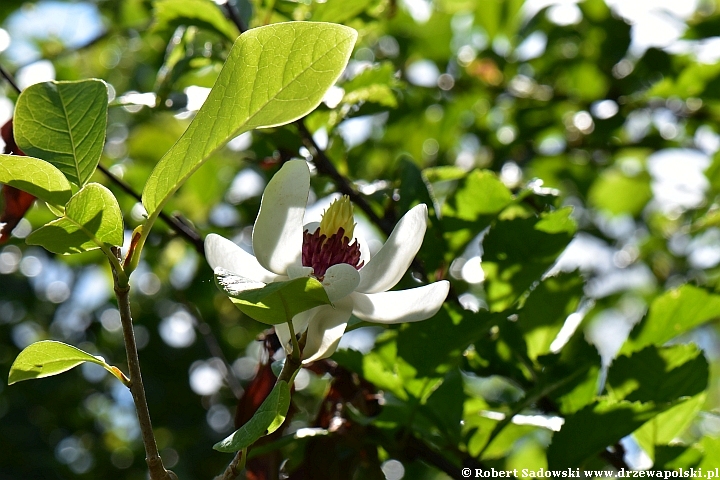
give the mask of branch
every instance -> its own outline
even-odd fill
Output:
[[[146,454],[146,460],[149,470],[151,480],[177,480],[177,476],[172,472],[166,470],[159,454],[153,431],[143,383],[141,373],[137,348],[134,333],[130,307],[129,292],[129,285],[121,286],[118,281],[118,272],[113,267],[114,289],[120,314],[127,357],[130,383],[129,387],[134,401]]]

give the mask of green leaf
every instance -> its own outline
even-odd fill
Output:
[[[154,20],[153,29],[158,31],[167,30],[172,30],[182,25],[193,25],[198,27],[215,31],[224,36],[232,42],[237,38],[240,33],[236,27],[226,18],[216,4],[209,0],[159,0],[154,3]]]
[[[650,346],[629,356],[619,356],[613,363],[608,372],[607,388],[611,398],[633,401],[663,403],[671,402],[681,397],[690,397],[703,392],[707,386],[709,371],[708,363],[701,351],[693,344],[668,347]]]
[[[588,194],[589,202],[597,208],[615,215],[623,214],[638,215],[652,197],[649,174],[644,172],[635,176],[627,176],[618,169],[608,169],[601,174],[593,184]]]
[[[101,357],[97,357],[65,343],[54,341],[39,341],[28,346],[17,356],[10,369],[8,381],[8,385],[25,380],[53,376],[69,370],[85,362],[98,364],[124,383],[128,382],[118,368],[108,365]]]
[[[567,317],[575,311],[583,295],[584,283],[582,277],[577,273],[563,273],[557,276],[545,279],[530,294],[525,302],[523,309],[519,312],[517,325],[522,332],[528,347],[528,357],[534,360],[540,355],[550,353],[550,346],[564,324]]]
[[[449,196],[442,209],[442,218],[441,222],[449,249],[446,255],[446,259],[450,260],[463,250],[468,243],[472,239],[488,226],[495,216],[512,202],[513,198],[511,193],[494,173],[488,171],[474,170],[468,174],[460,181],[456,190]]]
[[[33,245],[39,245],[54,253],[66,255],[102,248],[107,244],[115,246],[123,245],[123,220],[119,205],[110,190],[100,184],[90,183],[84,187],[67,202],[64,216],[45,225],[34,232],[27,237],[27,243]]]
[[[238,276],[219,268],[215,273],[216,285],[226,293],[242,312],[258,321],[269,324],[277,324],[284,323],[299,313],[321,305],[329,305],[330,303],[324,288],[318,280],[308,277],[304,277],[282,282],[274,282],[267,285]]]
[[[24,90],[18,99],[15,111],[14,133],[17,144],[26,154],[46,160],[63,172],[70,181],[80,186],[84,185],[95,171],[103,150],[106,132],[108,100],[107,85],[101,80],[92,79],[73,82],[46,82],[33,85]]]
[[[713,294],[692,285],[683,285],[656,298],[652,303],[646,316],[633,330],[621,350],[620,354],[626,354],[640,350],[648,345],[656,344],[661,345],[669,340],[702,324],[720,317],[720,295]]]
[[[649,456],[655,461],[656,447],[669,445],[673,440],[681,434],[696,417],[703,405],[706,399],[706,395],[702,393],[684,401],[679,402],[677,405],[661,413],[633,433],[633,435],[638,443]]]
[[[0,183],[8,185],[31,194],[43,201],[55,206],[63,206],[71,198],[71,188],[70,184],[62,172],[49,163],[33,157],[10,155],[0,155]]]
[[[236,452],[251,445],[264,435],[269,434],[276,430],[283,422],[287,414],[290,402],[290,387],[286,381],[279,381],[249,421],[229,436],[213,446],[214,449],[223,452]]]
[[[328,0],[322,3],[314,3],[314,10],[312,16],[312,21],[323,22],[343,23],[353,18],[365,11],[373,0],[355,0],[351,2],[344,0]]]
[[[206,101],[184,134],[157,164],[143,190],[143,203],[152,218],[167,200],[207,158],[233,137],[252,129],[282,125],[300,118],[316,108],[327,90],[334,84],[346,65],[357,37],[357,32],[351,28],[333,24],[306,22],[290,22],[270,25],[249,30],[238,37],[229,54],[227,61]]]
[[[601,360],[596,348],[587,342],[582,331],[577,331],[562,349],[559,354],[545,355],[538,358],[538,363],[542,364],[541,376],[536,388],[543,396],[547,395],[557,404],[560,412],[565,415],[574,413],[595,401],[599,384],[598,380],[600,372]]]
[[[483,242],[484,251],[482,265],[486,278],[485,285],[488,304],[493,312],[503,310],[515,302],[522,294],[548,270],[573,237],[576,226],[570,215],[573,209],[567,207],[535,217],[498,221],[490,230]]]
[[[609,446],[613,445],[622,438],[631,433],[660,412],[661,410],[652,403],[628,402],[629,401],[613,402],[604,400],[589,406],[567,417],[563,426],[560,431],[554,434],[551,445],[548,449],[548,469],[561,469],[582,467],[586,461]]]
[[[462,357],[462,352],[471,344],[486,335],[493,324],[494,317],[486,312],[473,313],[446,302],[433,318],[426,321],[409,323],[403,326],[397,341],[398,355],[415,368],[420,375],[435,375],[444,373]]]

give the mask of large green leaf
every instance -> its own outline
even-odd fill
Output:
[[[159,0],[154,3],[154,21],[153,28],[157,30],[173,30],[181,25],[192,25],[216,31],[233,42],[240,33],[237,29],[223,14],[212,0]]]
[[[24,380],[40,378],[56,375],[69,370],[85,362],[98,364],[123,382],[128,381],[118,369],[106,363],[102,357],[97,357],[70,345],[55,341],[39,341],[28,346],[17,356],[10,369],[8,381],[8,385]]]
[[[38,157],[51,163],[63,172],[69,180],[81,186],[87,182],[95,170],[103,150],[106,132],[108,100],[107,86],[103,81],[94,79],[72,82],[46,82],[33,85],[24,90],[18,99],[15,111],[14,124],[14,133],[17,144],[28,155]]]
[[[219,268],[215,274],[216,282],[220,289],[225,292],[243,313],[261,322],[269,324],[277,324],[284,323],[299,313],[321,305],[329,305],[330,301],[324,288],[318,280],[308,277],[303,277],[292,280],[280,282],[274,282],[266,285],[233,274]]]
[[[71,188],[70,184],[62,172],[49,163],[33,157],[9,155],[0,155],[0,183],[8,185],[31,194],[43,201],[55,206],[65,205],[71,196]]]
[[[287,414],[290,402],[290,387],[286,381],[279,381],[248,422],[222,441],[214,445],[213,449],[223,452],[236,452],[251,445],[264,435],[271,433],[281,426]]]
[[[143,203],[152,218],[166,201],[209,156],[232,138],[246,131],[285,124],[302,117],[317,107],[325,93],[335,82],[345,67],[357,37],[357,32],[351,28],[333,24],[306,22],[292,22],[269,25],[250,30],[238,37],[208,98],[184,134],[157,164],[143,190]]]
[[[83,252],[103,247],[107,244],[119,247],[123,242],[123,221],[121,211],[116,199],[108,189],[100,184],[90,183],[84,187],[67,202],[64,216],[45,225],[28,236],[26,240],[28,244],[40,245],[52,252],[64,255]]]
[[[656,298],[652,303],[646,316],[633,330],[621,350],[621,354],[625,354],[642,349],[648,345],[654,344],[661,345],[669,340],[702,324],[720,317],[720,295],[713,294],[692,285],[683,285]]]

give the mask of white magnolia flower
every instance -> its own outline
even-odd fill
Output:
[[[360,239],[353,238],[354,225],[351,205],[347,196],[333,203],[324,214],[321,222],[302,226],[310,187],[310,172],[305,160],[288,161],[268,183],[262,198],[260,210],[253,229],[253,256],[229,240],[212,233],[205,240],[206,260],[216,272],[224,270],[258,283],[268,283],[312,275],[322,283],[332,304],[320,306],[296,315],[292,320],[295,333],[307,332],[307,340],[303,352],[303,364],[326,357],[334,353],[352,314],[368,322],[389,324],[424,320],[436,314],[449,292],[449,283],[444,280],[420,287],[399,291],[388,291],[401,279],[422,244],[427,222],[427,207],[423,204],[414,207],[401,219],[382,248],[371,259]],[[288,324],[277,324],[274,329],[286,350],[291,350]]]

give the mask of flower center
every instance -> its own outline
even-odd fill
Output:
[[[353,208],[348,197],[344,195],[341,199],[334,201],[323,214],[320,226],[315,232],[304,231],[303,235],[302,258],[302,265],[313,268],[314,276],[320,280],[323,279],[329,267],[342,263],[346,263],[359,270],[365,263],[360,261],[360,246],[357,240],[351,243],[354,227]]]

